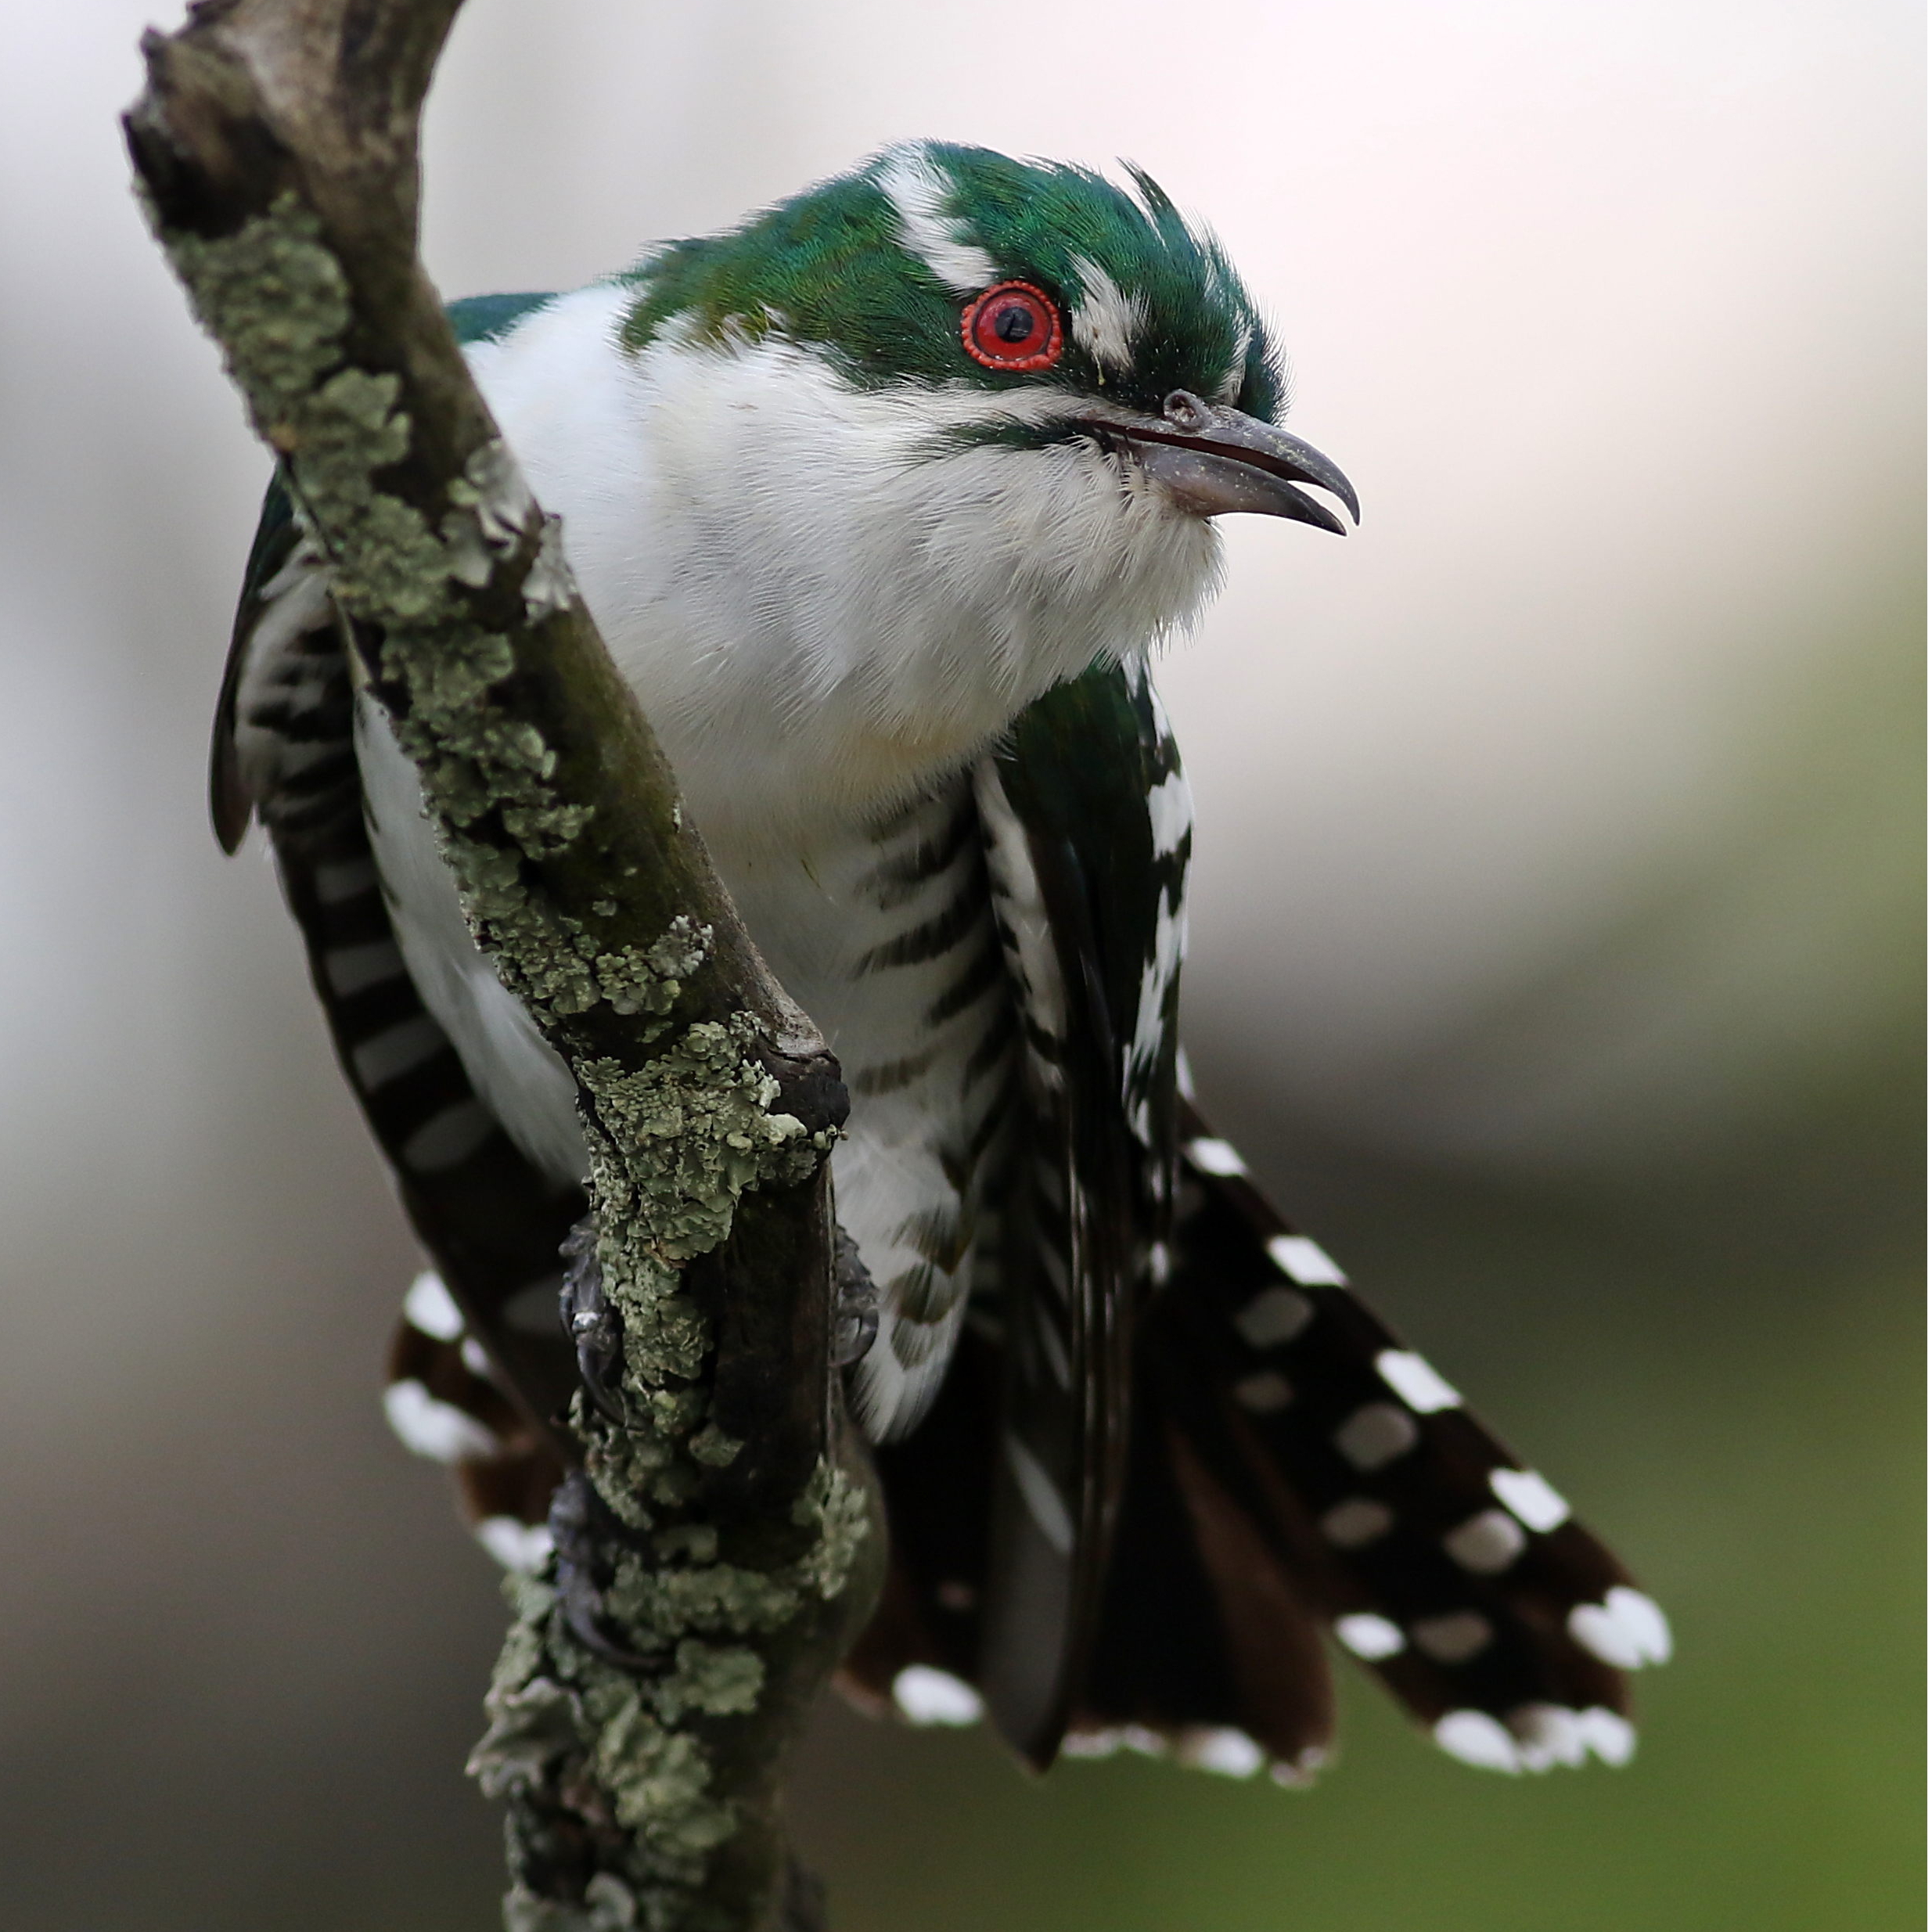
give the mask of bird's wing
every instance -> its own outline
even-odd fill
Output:
[[[1627,1670],[1668,1653],[1662,1616],[1556,1492],[1470,1416],[1455,1391],[1358,1301],[1324,1251],[1279,1217],[1179,1092],[1175,1024],[1189,817],[1178,756],[1142,671],[1092,671],[1036,704],[980,775],[980,799],[1009,961],[1025,1019],[1027,1150],[1016,1175],[999,1318],[970,1330],[927,1423],[880,1455],[895,1540],[893,1571],[879,1614],[847,1666],[853,1688],[919,1715],[955,1711],[933,1668],[977,1684],[1009,1741],[1035,1761],[1119,1746],[1170,1749],[1187,1762],[1301,1781],[1322,1761],[1334,1722],[1326,1637],[1368,1664],[1453,1755],[1504,1771],[1628,1754]]]
[[[270,484],[244,580],[213,732],[210,802],[218,837],[232,851],[254,815],[264,824],[341,1065],[396,1175],[405,1209],[449,1290],[433,1317],[427,1292],[415,1296],[397,1342],[390,1409],[407,1439],[468,1466],[469,1487],[532,1488],[520,1473],[527,1462],[550,1468],[563,1439],[549,1427],[575,1387],[575,1364],[557,1326],[558,1247],[584,1210],[580,1192],[556,1188],[523,1157],[480,1100],[441,1028],[422,1002],[397,944],[366,831],[353,734],[354,700],[343,621],[281,476]],[[480,341],[547,297],[487,297],[451,305],[459,341]],[[502,1391],[532,1391],[527,1407],[509,1407]]]
[[[1036,702],[974,775],[997,923],[1022,1024],[1020,1123],[1002,1201],[997,1293],[970,1325],[934,1411],[909,1440],[880,1451],[899,1559],[878,1627],[853,1662],[854,1680],[883,1689],[908,1661],[935,1663],[978,1683],[1005,1736],[1034,1763],[1050,1762],[1072,1716],[1096,1627],[1126,1464],[1134,1308],[1164,1255],[1175,1164],[1175,1024],[1189,818],[1178,756],[1142,667],[1098,667]]]

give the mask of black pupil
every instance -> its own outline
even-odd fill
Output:
[[[1003,306],[996,311],[992,322],[993,333],[1002,341],[1009,344],[1016,344],[1025,341],[1036,331],[1037,320],[1031,310],[1025,305],[1015,303]]]

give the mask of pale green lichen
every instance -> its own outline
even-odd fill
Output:
[[[677,1646],[675,1671],[655,1687],[653,1697],[660,1715],[666,1722],[675,1723],[690,1711],[711,1716],[744,1715],[754,1709],[766,1675],[763,1662],[755,1651],[745,1646],[710,1645],[695,1639],[685,1639]]]
[[[821,1460],[804,1494],[793,1506],[793,1521],[816,1531],[812,1546],[798,1565],[801,1579],[826,1602],[835,1601],[845,1590],[870,1533],[870,1502],[866,1490],[831,1463]]]
[[[523,1578],[507,1592],[516,1614],[487,1700],[491,1725],[470,1767],[487,1791],[520,1804],[593,1785],[610,1816],[629,1836],[621,1874],[644,1923],[664,1932],[700,1932],[739,1923],[718,1916],[702,1894],[709,1855],[739,1829],[742,1808],[719,1784],[703,1725],[755,1715],[770,1678],[765,1646],[797,1628],[814,1602],[832,1603],[844,1591],[868,1531],[868,1500],[862,1487],[822,1462],[792,1510],[793,1521],[810,1534],[794,1560],[763,1570],[715,1561],[715,1527],[693,1522],[658,1533],[651,1556],[623,1549],[599,1605],[603,1621],[628,1648],[657,1664],[652,1670],[624,1669],[575,1643],[564,1628],[553,1592]],[[531,1918],[526,1923],[577,1927],[588,1919]],[[541,1812],[522,1815],[522,1830],[540,1829]]]
[[[209,239],[184,232],[164,232],[161,237],[203,325],[221,347],[229,370],[254,404],[271,441],[282,419],[278,405],[292,405],[309,394],[323,373],[340,361],[340,344],[352,319],[347,284],[337,259],[322,243],[320,220],[290,195],[284,195],[266,216],[246,221],[233,236]]]
[[[736,1458],[744,1446],[743,1441],[732,1437],[710,1422],[693,1435],[686,1445],[688,1452],[694,1459],[708,1467],[720,1468],[729,1466]]]
[[[679,915],[673,919],[666,932],[648,948],[625,947],[599,955],[593,962],[599,988],[616,1012],[624,1014],[667,1013],[682,993],[683,982],[697,972],[711,955],[714,937],[711,927]]]
[[[747,1014],[724,1022],[698,1022],[646,1066],[633,1070],[610,1059],[584,1061],[576,1070],[617,1158],[600,1164],[594,1146],[592,1157],[601,1217],[642,1226],[652,1254],[665,1264],[682,1264],[716,1247],[727,1236],[738,1199],[750,1187],[797,1182],[811,1174],[823,1149],[796,1116],[770,1111],[780,1092],[774,1076],[750,1057],[760,1042],[759,1028]]]
[[[739,1636],[770,1632],[781,1627],[797,1607],[797,1591],[793,1579],[783,1571],[758,1570],[718,1562],[653,1567],[628,1553],[620,1558],[605,1597],[608,1613],[632,1634],[641,1648],[663,1650],[685,1634]]]

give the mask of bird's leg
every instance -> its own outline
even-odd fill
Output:
[[[596,1251],[597,1225],[594,1211],[577,1222],[559,1250],[566,1262],[559,1294],[560,1319],[575,1350],[580,1376],[592,1401],[608,1419],[621,1424],[624,1419],[618,1383],[621,1367],[623,1335],[621,1319],[605,1295]]]
[[[836,1225],[834,1237],[835,1301],[831,1328],[831,1358],[833,1366],[844,1369],[858,1362],[868,1353],[876,1336],[879,1323],[879,1292],[854,1240],[841,1225]]]
[[[624,1669],[649,1668],[650,1661],[610,1642],[598,1626],[604,1604],[597,1574],[599,1542],[612,1531],[621,1531],[599,1502],[584,1472],[575,1470],[567,1475],[553,1495],[548,1521],[555,1552],[555,1585],[566,1622],[581,1642],[594,1654]],[[621,1427],[624,1420],[620,1387],[623,1334],[621,1318],[605,1294],[596,1253],[597,1225],[594,1211],[576,1222],[559,1251],[566,1263],[559,1291],[559,1317],[574,1347],[585,1394],[603,1414]]]

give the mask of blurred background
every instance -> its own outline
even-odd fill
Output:
[[[1213,221],[1281,325],[1297,369],[1295,426],[1354,477],[1367,520],[1346,544],[1256,519],[1230,526],[1228,593],[1164,673],[1200,805],[1189,1029],[1206,1105],[1375,1300],[1616,1542],[1676,1620],[1681,1660],[1644,1685],[1645,1743],[1634,1766],[1509,1783],[1452,1765],[1353,1683],[1340,1762],[1299,1795],[1130,1760],[1023,1779],[980,1734],[892,1732],[828,1711],[811,1740],[794,1805],[844,1932],[1778,1932],[1919,1924],[1919,675],[1924,505],[1920,19],[1905,0],[1077,0],[1017,11],[772,0],[470,0],[431,106],[426,249],[446,293],[569,286],[917,133],[1099,163],[1130,155]],[[502,1622],[491,1567],[457,1529],[442,1477],[387,1437],[376,1389],[411,1243],[340,1083],[260,846],[223,862],[202,804],[205,731],[265,462],[135,212],[113,117],[133,96],[147,0],[9,10],[0,81],[0,1171],[6,1309],[0,1353],[0,1920],[27,1932],[480,1928],[495,1923],[497,1822],[460,1775]]]

